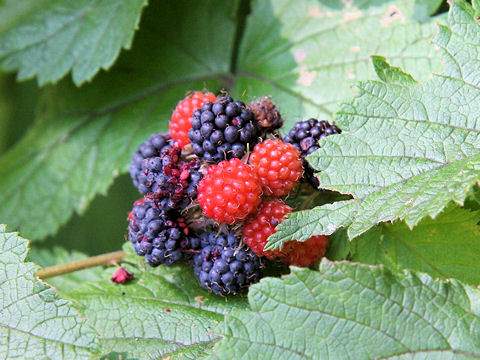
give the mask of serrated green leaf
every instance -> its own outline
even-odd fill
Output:
[[[477,120],[480,109],[475,101],[470,101],[480,95],[477,65],[480,29],[473,15],[473,10],[469,4],[460,1],[454,2],[449,14],[450,28],[442,25],[435,41],[441,49],[446,65],[445,72],[420,85],[411,85],[410,81],[399,83],[364,82],[359,84],[359,95],[351,102],[343,105],[336,118],[338,124],[344,131],[341,135],[331,136],[322,141],[321,148],[307,158],[315,168],[321,170],[320,179],[322,187],[353,195],[356,200],[318,208],[293,215],[279,226],[280,231],[270,238],[269,249],[275,248],[292,238],[303,241],[313,234],[330,234],[340,227],[348,227],[348,235],[352,239],[379,223],[403,218],[410,229],[426,216],[436,217],[450,201],[462,204],[470,188],[477,183],[480,172],[480,126]]]
[[[85,282],[90,281],[98,281],[104,279],[102,267],[94,267],[46,279],[45,282],[55,287],[60,293],[64,293],[73,290]],[[56,246],[52,250],[48,249],[39,249],[34,247],[30,250],[28,259],[43,267],[47,267],[71,262],[87,258],[88,256],[78,251],[68,251],[61,247]]]
[[[141,267],[127,267],[128,271],[134,272],[135,280],[124,285],[116,284],[108,281],[89,283],[73,291],[68,295],[83,309],[82,314],[87,318],[87,322],[99,332],[102,352],[108,358],[115,358],[118,353],[125,358],[146,359],[195,359],[200,358],[211,352],[212,345],[220,338],[214,330],[218,324],[222,322],[225,315],[234,309],[248,309],[248,303],[245,296],[230,297],[226,299],[209,293],[199,286],[191,267],[181,265],[168,268],[163,266],[154,269]],[[138,262],[139,257],[131,254],[131,245],[127,244],[129,255],[124,259],[128,262]]]
[[[331,2],[311,0],[289,1],[253,1],[238,60],[239,77],[235,85],[236,92],[257,96],[271,93],[287,121],[283,131],[288,131],[293,122],[306,117],[331,117],[338,108],[339,102],[353,95],[352,85],[357,81],[370,79],[375,76],[370,64],[370,55],[379,53],[392,61],[396,66],[400,66],[420,80],[426,79],[430,73],[441,69],[441,63],[434,48],[428,44],[436,29],[432,21],[422,24],[412,19],[414,12],[414,1],[408,0],[394,2],[382,0]]]
[[[34,276],[38,267],[32,263],[25,263],[28,251],[28,241],[20,237],[15,233],[7,233],[5,225],[0,225],[0,359],[7,359],[89,359],[98,351],[97,336],[96,332],[85,324],[80,318],[77,311],[72,307],[71,303],[60,298],[53,289],[42,283]]]
[[[478,340],[480,333],[480,291],[457,281],[446,282],[436,281],[427,275],[417,275],[407,272],[398,278],[382,268],[348,263],[334,263],[324,260],[320,266],[319,272],[294,267],[291,274],[283,279],[267,278],[250,288],[249,297],[252,311],[234,311],[227,315],[221,330],[225,338],[215,346],[213,358],[220,359],[317,359],[476,359],[480,357],[480,346]]]
[[[96,0],[57,0],[48,2],[40,7],[30,0],[14,0],[6,3],[0,13],[0,18],[17,15],[14,21],[0,33],[0,65],[6,71],[18,70],[18,79],[23,80],[37,76],[40,85],[57,81],[71,70],[73,81],[78,85],[90,80],[101,68],[107,69],[114,63],[122,48],[129,48],[138,25],[143,7],[147,4],[147,0],[114,1]]]
[[[63,81],[55,87],[46,88],[39,118],[35,125],[21,142],[0,159],[0,217],[12,226],[21,228],[23,233],[34,239],[39,239],[55,232],[75,212],[82,213],[96,194],[105,192],[119,173],[127,171],[131,156],[139,145],[152,133],[164,131],[176,103],[184,96],[187,89],[200,89],[207,87],[214,91],[219,87],[229,69],[234,23],[229,17],[237,2],[211,1],[206,2],[160,2],[152,3],[145,15],[133,49],[121,56],[116,65],[109,73],[101,73],[92,84],[87,84],[78,89],[68,81]],[[208,34],[212,27],[216,29],[208,36],[203,36],[196,41],[192,41],[192,33]],[[211,49],[211,51],[199,53],[199,49]]]
[[[451,205],[434,220],[429,218],[424,219],[411,231],[405,223],[386,224],[375,228],[355,239],[352,244],[352,261],[370,264],[382,264],[394,270],[408,269],[425,272],[435,277],[444,278],[454,278],[473,285],[480,285],[480,266],[478,262],[478,255],[480,251],[480,228],[478,224],[480,217],[480,212],[473,212]]]

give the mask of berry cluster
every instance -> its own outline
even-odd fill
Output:
[[[291,144],[300,151],[303,159],[310,154],[319,148],[319,140],[333,134],[340,134],[341,130],[334,124],[330,124],[326,121],[318,121],[317,119],[311,118],[310,120],[297,122],[294,126],[284,138],[284,141]],[[305,170],[304,179],[317,189],[320,185],[313,168],[312,168],[305,159],[303,165]]]
[[[145,197],[135,202],[129,215],[128,236],[136,253],[143,257],[150,266],[164,265],[169,266],[181,261],[189,261],[201,286],[216,294],[233,296],[260,279],[264,265],[262,258],[281,261],[289,265],[307,266],[316,262],[324,255],[328,242],[327,236],[314,236],[304,242],[292,241],[285,243],[281,250],[264,251],[269,236],[277,231],[276,227],[293,209],[284,203],[285,198],[295,197],[293,190],[302,178],[315,179],[313,171],[303,158],[319,147],[318,141],[325,136],[342,132],[334,125],[314,119],[297,123],[283,140],[277,132],[284,122],[276,107],[267,96],[249,104],[224,96],[219,97],[207,92],[194,92],[178,103],[172,115],[169,133],[154,134],[141,144],[132,158],[130,173],[134,184]]]

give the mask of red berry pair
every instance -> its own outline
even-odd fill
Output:
[[[265,256],[270,259],[277,259],[287,264],[299,266],[307,266],[312,264],[319,260],[325,253],[328,242],[328,237],[322,235],[310,237],[306,242],[290,241],[285,243],[282,250],[266,251],[264,250],[268,237],[277,231],[276,226],[286,218],[284,216],[292,212],[292,208],[278,200],[263,202],[257,214],[249,217],[247,220],[243,230],[243,242],[247,245],[259,256]]]

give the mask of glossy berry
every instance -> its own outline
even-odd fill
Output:
[[[241,158],[246,154],[247,150],[252,150],[254,146],[258,141],[259,130],[257,122],[252,111],[246,108],[245,104],[240,101],[235,101],[228,96],[218,98],[214,103],[207,103],[203,105],[201,109],[194,112],[192,120],[192,129],[189,130],[189,135],[194,153],[199,157],[209,162],[217,163],[226,159]]]
[[[171,136],[178,144],[182,148],[191,143],[188,137],[188,132],[192,126],[192,118],[194,111],[200,109],[206,102],[214,102],[216,98],[215,95],[209,92],[204,93],[202,92],[196,92],[189,95],[184,99],[178,103],[172,115],[169,127]]]
[[[250,163],[260,180],[264,194],[278,196],[286,195],[297,185],[303,174],[302,159],[299,152],[292,144],[286,143],[280,140],[268,140],[256,145],[249,159]]]
[[[208,172],[198,185],[198,201],[204,214],[218,222],[232,224],[242,219],[255,210],[260,203],[260,197],[262,193],[261,186],[256,175],[253,170],[249,165],[243,164],[239,159],[232,159],[228,161],[222,161],[217,165],[213,165],[208,168]]]
[[[128,236],[134,247],[135,252],[140,256],[144,256],[147,263],[151,266],[165,265],[169,266],[183,259],[185,250],[188,243],[184,236],[189,232],[183,220],[176,211],[166,211],[157,205],[157,203],[153,200],[146,197],[136,201],[132,210],[129,215]]]
[[[135,187],[143,194],[145,194],[152,191],[150,181],[145,173],[145,169],[149,161],[155,158],[159,158],[166,151],[172,149],[173,141],[168,133],[159,134],[155,133],[149,137],[146,141],[139,146],[137,151],[133,155],[129,170]]]
[[[302,158],[304,158],[319,148],[319,140],[333,134],[340,134],[341,130],[334,124],[331,124],[326,121],[322,121],[312,118],[310,120],[297,122],[289,132],[283,139],[284,142],[290,143],[300,151]],[[315,187],[319,187],[319,182],[315,175],[314,169],[304,159],[304,179],[310,183]]]
[[[194,274],[197,278],[202,286],[216,294],[223,295],[234,295],[245,289],[251,284],[257,282],[261,276],[262,264],[258,256],[244,246],[241,246],[241,239],[232,233],[224,235],[219,235],[215,233],[202,233],[200,236],[189,239],[192,249],[196,252],[191,262],[194,268]]]
[[[243,230],[243,242],[259,256],[264,256],[270,259],[277,259],[287,264],[299,266],[307,266],[312,264],[319,260],[325,253],[328,242],[328,237],[324,236],[312,236],[306,242],[290,241],[285,243],[282,250],[266,251],[264,249],[269,236],[276,232],[276,226],[283,221],[286,215],[292,212],[291,208],[279,200],[264,201],[256,214],[251,216],[247,220]]]

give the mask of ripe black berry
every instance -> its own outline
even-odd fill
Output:
[[[202,233],[201,236],[189,238],[190,246],[197,251],[192,260],[195,275],[199,280],[202,286],[216,294],[223,295],[233,295],[238,293],[245,289],[251,284],[258,281],[261,276],[262,265],[259,257],[246,247],[240,247],[241,239],[237,237],[232,233],[224,235],[218,235],[215,233]]]
[[[304,158],[319,148],[319,140],[333,134],[340,134],[341,130],[337,126],[326,121],[318,121],[317,119],[311,118],[310,120],[297,122],[289,132],[283,139],[284,142],[290,143],[300,151],[302,158]],[[314,176],[316,171],[310,166],[306,160],[303,161],[304,171],[305,169],[303,179],[317,188],[319,185],[318,179]]]
[[[200,171],[201,165],[199,159],[195,158],[188,161],[183,160],[181,156],[181,149],[175,144],[168,148],[164,148],[159,156],[144,159],[141,166],[142,172],[138,177],[138,181],[145,193],[148,193],[150,198],[155,199],[159,206],[165,209],[178,208],[176,209],[184,208],[190,204],[196,197],[196,190],[198,182],[202,179],[203,175]]]
[[[161,166],[157,159],[161,156],[164,151],[172,148],[173,141],[168,133],[158,134],[157,133],[152,135],[143,143],[138,147],[138,151],[133,155],[130,167],[130,174],[134,184],[143,195],[151,191],[151,187],[150,182],[147,178],[147,174],[145,174],[145,169],[147,165],[152,168],[157,169]]]
[[[191,142],[194,153],[207,161],[217,163],[223,160],[234,158],[240,158],[244,156],[248,148],[252,149],[259,139],[259,130],[257,122],[252,111],[246,108],[245,104],[240,101],[234,101],[230,96],[225,96],[217,99],[215,103],[207,103],[203,105],[201,109],[194,112],[192,123],[192,128],[189,132],[189,138]]]
[[[156,202],[146,197],[143,199],[136,201],[132,210],[129,215],[128,238],[133,244],[135,252],[140,256],[144,256],[147,263],[151,266],[165,265],[169,266],[183,259],[188,242],[185,236],[188,232],[183,219],[174,211],[166,211],[159,207]]]

